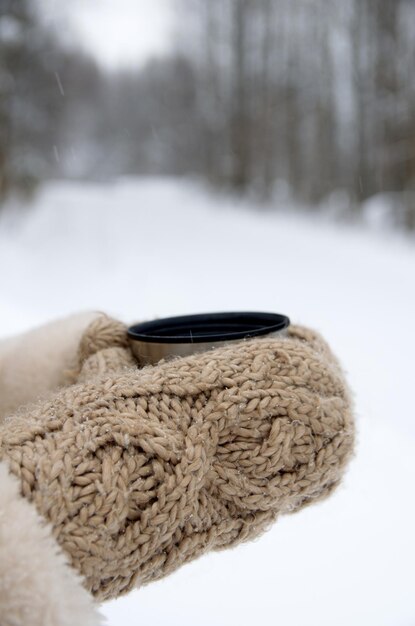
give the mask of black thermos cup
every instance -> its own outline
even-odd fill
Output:
[[[209,313],[159,319],[133,325],[128,330],[128,335],[133,352],[142,365],[157,363],[161,359],[176,356],[186,356],[191,354],[205,351],[212,348],[253,337],[270,336],[283,333],[290,323],[289,317],[281,314],[257,312],[227,312],[223,313]]]

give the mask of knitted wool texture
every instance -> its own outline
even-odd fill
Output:
[[[353,447],[354,431],[350,398],[340,367],[325,341],[315,332],[291,325],[285,337],[253,339],[200,354],[139,368],[129,349],[124,325],[104,316],[94,321],[85,333],[79,349],[80,370],[74,374],[75,381],[52,396],[7,418],[0,428],[0,455],[20,480],[22,493],[52,525],[54,536],[84,578],[85,585],[98,599],[114,598],[137,585],[160,579],[208,550],[219,550],[258,536],[282,513],[293,512],[328,495],[339,482]]]

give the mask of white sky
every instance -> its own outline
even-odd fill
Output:
[[[112,68],[122,65],[134,65],[143,63],[151,54],[162,54],[168,50],[170,43],[174,0],[72,0],[66,4],[60,0],[41,0],[45,17],[51,21],[55,21],[59,29],[69,26],[72,40],[76,38],[85,49],[91,52],[105,65]],[[62,33],[67,39],[67,34]]]

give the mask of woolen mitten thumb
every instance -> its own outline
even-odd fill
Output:
[[[91,323],[80,342],[74,382],[46,399],[6,418],[0,429],[0,456],[17,478],[21,494],[33,504],[39,517],[46,519],[56,544],[82,578],[84,587],[99,599],[113,598],[137,586],[159,579],[208,550],[220,550],[260,535],[280,514],[290,513],[327,496],[339,482],[352,451],[354,434],[350,397],[340,366],[322,338],[316,332],[292,325],[285,336],[252,339],[206,352],[140,368],[128,347],[125,326],[102,315]]]

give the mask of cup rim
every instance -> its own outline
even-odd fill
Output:
[[[258,312],[222,312],[206,313],[162,318],[133,325],[127,330],[130,340],[150,343],[169,344],[186,344],[212,342],[228,341],[266,335],[285,329],[289,326],[291,320],[285,315],[276,313]],[[206,330],[210,325],[210,331]]]

